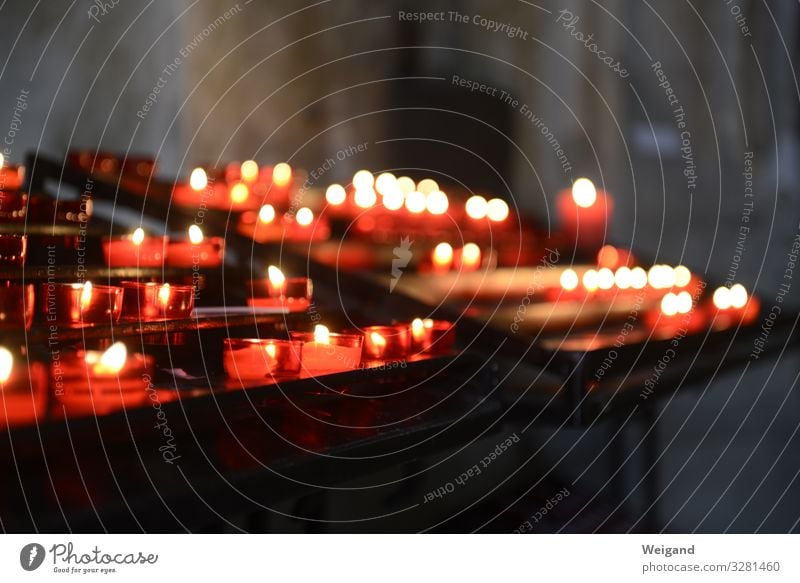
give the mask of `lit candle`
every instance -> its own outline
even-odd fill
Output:
[[[485,198],[479,195],[469,197],[465,204],[465,212],[470,219],[477,220],[486,219],[488,202]]]
[[[144,321],[166,319],[185,319],[190,317],[194,304],[194,288],[190,285],[171,285],[167,283],[161,284],[150,282],[145,283],[128,281],[122,283],[123,291],[122,313],[121,318],[125,320],[139,320]]]
[[[14,355],[8,348],[0,346],[0,427],[33,422],[43,417],[46,413],[47,399],[47,372],[43,363],[33,361],[24,363],[17,363]]]
[[[397,326],[370,326],[363,328],[362,332],[364,336],[364,351],[365,359],[379,360],[402,359],[408,355],[409,347],[409,333],[407,325],[399,325]]]
[[[713,327],[717,329],[726,328],[733,326],[749,324],[757,318],[760,312],[760,304],[756,298],[749,295],[745,287],[740,284],[735,284],[730,287],[719,287],[714,291],[709,309]]]
[[[231,378],[243,381],[249,381],[284,378],[300,374],[301,364],[302,342],[295,340],[265,339],[225,339],[223,350],[223,363],[226,374]]]
[[[89,281],[82,284],[50,283],[42,284],[43,300],[41,308],[48,323],[74,327],[99,324],[111,324],[117,321],[121,316],[123,297],[123,288],[115,286],[94,285]]]
[[[196,208],[203,203],[207,208],[222,209],[227,209],[227,189],[224,183],[210,182],[206,170],[198,167],[192,170],[188,184],[182,183],[175,184],[172,194],[173,202],[178,205]]]
[[[463,271],[474,271],[480,268],[481,262],[481,251],[478,245],[474,243],[466,243],[459,253],[460,267]]]
[[[167,264],[176,267],[185,267],[203,268],[218,267],[222,263],[224,255],[224,239],[220,237],[205,237],[201,228],[196,224],[190,226],[188,230],[188,239],[183,241],[169,241],[167,256]]]
[[[29,330],[33,321],[35,294],[34,284],[27,284],[23,285],[7,281],[0,284],[0,330]]]
[[[686,332],[697,332],[705,326],[705,316],[702,311],[694,309],[694,299],[688,291],[667,292],[661,299],[659,309],[648,311],[645,319],[652,327],[656,327],[674,336],[682,330]]]
[[[301,361],[303,376],[312,376],[354,369],[360,365],[363,340],[363,335],[357,334],[331,334],[325,325],[316,325],[313,333],[291,332],[291,340],[299,340],[303,342]]]
[[[510,211],[507,203],[503,200],[498,198],[488,200],[486,207],[486,215],[490,221],[500,223],[504,222],[508,218]]]
[[[268,266],[266,280],[254,280],[249,283],[251,292],[247,300],[248,305],[258,307],[272,307],[286,309],[290,312],[303,312],[307,310],[311,302],[313,291],[313,284],[309,278],[301,277],[286,278],[282,271],[277,266]]]
[[[25,176],[23,167],[10,165],[6,161],[2,153],[0,156],[0,190],[19,190],[21,187]]]
[[[613,203],[610,195],[603,191],[597,190],[592,182],[585,178],[579,178],[574,183],[571,189],[561,190],[556,199],[556,209],[563,231],[573,244],[581,250],[594,252],[601,247],[606,236],[607,226],[610,222]]]
[[[443,192],[439,190],[435,190],[426,195],[426,207],[428,212],[433,215],[444,215],[447,211],[449,207],[449,201],[447,195]]]
[[[443,242],[436,245],[432,254],[432,261],[433,271],[437,273],[445,273],[449,271],[453,262],[453,248],[449,243]]]
[[[411,355],[417,355],[424,353],[430,355],[442,355],[452,353],[455,342],[455,326],[450,322],[441,320],[425,319],[415,318],[408,326],[410,333],[410,343]]]
[[[147,237],[141,227],[135,230],[131,235],[119,237],[107,237],[103,239],[103,248],[106,264],[110,267],[159,267],[163,265],[167,253],[168,237]]]
[[[288,212],[284,217],[284,228],[283,235],[287,240],[294,241],[310,241],[327,240],[330,235],[330,225],[326,218],[317,218],[309,207],[303,207],[297,210],[293,218]]]

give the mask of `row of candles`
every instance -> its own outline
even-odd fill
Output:
[[[285,163],[261,167],[254,160],[247,160],[240,165],[236,163],[229,164],[221,174],[220,179],[209,179],[208,171],[200,166],[191,172],[188,183],[178,183],[174,185],[172,195],[173,202],[181,206],[198,207],[202,205],[206,208],[224,210],[241,211],[258,209],[266,199],[288,202],[294,179],[294,172],[290,165]]]

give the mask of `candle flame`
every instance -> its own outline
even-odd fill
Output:
[[[292,178],[292,169],[289,164],[281,162],[275,165],[273,169],[272,181],[275,186],[283,187],[288,185]]]
[[[4,165],[5,161],[4,155],[0,153],[0,169],[2,169]]]
[[[476,267],[480,265],[481,259],[481,251],[478,245],[474,243],[468,243],[464,245],[461,253],[463,265],[469,267]]]
[[[397,178],[396,185],[405,196],[412,192],[416,190],[416,184],[413,179],[407,176],[402,176]]]
[[[453,257],[453,248],[449,243],[441,242],[435,248],[433,254],[433,261],[436,266],[448,266],[451,264]]]
[[[684,287],[688,286],[691,281],[692,274],[690,270],[686,267],[682,265],[679,265],[673,269],[674,274],[675,284],[678,287]]]
[[[682,314],[686,314],[690,312],[693,306],[693,299],[691,294],[687,291],[683,291],[677,294],[677,306],[678,312]]]
[[[285,283],[286,279],[284,275],[280,269],[276,266],[270,265],[267,270],[269,280],[272,285],[276,287],[282,286]]]
[[[486,212],[489,219],[494,222],[503,222],[509,215],[509,205],[503,200],[495,197],[487,202]]]
[[[425,195],[417,190],[407,193],[406,198],[405,205],[408,211],[415,214],[423,213],[427,206],[427,199]]]
[[[316,325],[314,329],[314,341],[318,343],[325,344],[330,344],[330,334],[329,330],[326,326],[322,325]]]
[[[166,283],[159,287],[158,295],[158,299],[162,306],[166,306],[169,302],[170,297],[171,293],[170,284]]]
[[[487,214],[487,200],[483,197],[479,195],[475,195],[468,199],[465,204],[465,211],[470,218],[477,220],[485,218]]]
[[[354,187],[357,191],[362,190],[372,189],[375,182],[374,176],[370,171],[366,170],[360,170],[354,174],[352,183]]]
[[[242,182],[238,182],[232,186],[230,190],[230,197],[232,202],[238,204],[244,203],[249,197],[250,192],[248,186]]]
[[[140,227],[135,230],[131,236],[131,240],[133,244],[137,246],[141,245],[145,237],[145,231]]]
[[[633,283],[633,279],[632,270],[626,266],[622,266],[617,269],[615,273],[615,282],[617,287],[621,289],[627,289],[631,287]]]
[[[573,183],[572,190],[572,197],[576,205],[582,208],[588,208],[594,205],[597,199],[597,194],[596,189],[592,181],[586,178],[579,178]]]
[[[616,267],[619,261],[619,252],[613,245],[605,245],[598,251],[597,258],[598,267],[607,267],[611,268]]]
[[[338,206],[342,204],[346,201],[346,191],[342,185],[338,184],[331,184],[326,190],[326,199],[329,204],[333,206]]]
[[[748,294],[745,287],[740,284],[734,284],[729,291],[729,300],[732,308],[741,309],[747,304],[748,298]]]
[[[308,207],[303,207],[298,210],[296,216],[296,220],[299,225],[304,226],[308,226],[312,224],[314,217],[313,212]]]
[[[663,296],[661,303],[661,311],[664,315],[669,316],[673,316],[677,314],[679,310],[679,302],[677,297],[674,293],[670,292]]]
[[[590,292],[596,291],[599,285],[599,279],[598,272],[593,269],[588,269],[584,274],[582,279],[583,285],[586,290]]]
[[[560,284],[563,289],[567,291],[571,291],[577,288],[579,282],[579,278],[576,272],[572,269],[567,269],[562,272],[560,279]]]
[[[259,166],[255,161],[251,160],[247,160],[241,164],[240,169],[240,174],[243,181],[248,182],[253,182],[257,179],[259,172]]]
[[[386,347],[387,343],[386,339],[379,333],[374,331],[370,333],[370,340],[372,344],[375,348],[379,348],[382,349]]]
[[[91,303],[93,290],[93,286],[90,281],[86,281],[82,286],[82,290],[80,296],[80,304],[81,310],[87,309]]]
[[[361,208],[369,208],[375,205],[377,201],[377,195],[371,186],[367,188],[357,188],[354,195],[354,203]]]
[[[443,192],[439,190],[434,190],[427,195],[426,202],[427,211],[434,215],[442,215],[448,210],[449,202],[447,195]]]
[[[13,357],[10,351],[4,347],[0,347],[0,383],[4,383],[7,382],[11,375],[13,368]]]
[[[194,169],[191,173],[190,178],[190,186],[193,190],[197,191],[201,191],[205,189],[208,184],[208,180],[207,175],[204,169],[199,167]]]
[[[276,354],[276,347],[274,343],[270,343],[265,346],[265,351],[268,356],[273,359],[275,358]]]
[[[123,342],[116,342],[104,352],[102,354],[97,362],[93,367],[94,374],[104,374],[113,375],[119,373],[125,365],[127,358],[127,348]],[[86,362],[92,364],[90,356],[91,353],[87,353]]]
[[[615,280],[613,271],[605,266],[598,271],[598,286],[600,289],[607,290],[611,289],[614,285]]]
[[[202,229],[198,225],[194,224],[189,227],[188,232],[188,236],[191,243],[195,245],[202,243],[204,237]]]
[[[402,208],[405,203],[405,195],[397,183],[393,188],[384,193],[383,200],[383,204],[386,209],[390,211],[396,211]]]
[[[380,194],[385,196],[388,193],[396,189],[397,185],[397,179],[394,174],[388,172],[384,172],[377,177],[375,183],[375,190]]]
[[[420,181],[417,186],[417,190],[426,196],[434,192],[439,190],[439,186],[437,182],[431,178],[427,178]]]
[[[275,219],[276,213],[274,207],[270,204],[265,204],[260,208],[258,216],[261,222],[267,224],[271,223]]]
[[[718,309],[723,310],[729,309],[731,307],[730,296],[730,290],[725,287],[718,287],[714,292],[712,298],[714,304]]]
[[[411,330],[413,337],[417,340],[421,340],[424,336],[424,328],[425,328],[423,320],[419,318],[417,318],[412,321],[411,326]]]
[[[647,272],[643,268],[639,267],[634,267],[631,271],[631,287],[634,289],[642,289],[646,287],[648,281]]]

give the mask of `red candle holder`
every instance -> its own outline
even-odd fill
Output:
[[[302,376],[314,376],[322,374],[329,374],[358,368],[361,362],[362,347],[364,338],[361,334],[320,334],[316,332],[290,332],[291,340],[298,340],[303,342],[302,355]]]
[[[595,252],[603,245],[611,220],[613,208],[613,200],[607,192],[595,188],[593,184],[586,179],[577,179],[571,189],[562,190],[556,197],[556,210],[563,232],[576,247],[585,251]]]
[[[23,266],[25,262],[27,247],[27,235],[4,234],[0,236],[0,265],[11,266]]]
[[[84,413],[94,412],[105,413],[124,407],[139,406],[147,400],[147,391],[154,362],[154,357],[140,354],[128,354],[124,344],[116,343],[105,351],[83,350],[63,354],[59,360],[51,365],[51,381],[55,398],[66,408],[67,412]]]
[[[103,242],[103,250],[106,263],[109,267],[159,267],[164,264],[169,240],[166,236],[160,237],[144,237],[136,231],[133,235],[117,237],[104,237]]]
[[[401,359],[407,357],[409,352],[409,331],[408,326],[402,325],[394,326],[365,326],[361,331],[364,337],[363,348],[364,360],[386,360]]]
[[[452,353],[456,337],[454,324],[448,321],[427,319],[416,319],[408,325],[408,330],[412,355],[423,353],[431,355],[442,355]]]
[[[148,321],[170,319],[186,319],[190,317],[194,304],[194,288],[190,285],[174,285],[149,282],[134,282],[128,281],[122,283],[123,290],[122,311],[121,319],[126,320],[135,320]]]
[[[201,267],[206,268],[217,267],[221,265],[224,257],[225,240],[221,237],[205,237],[194,243],[191,239],[180,241],[169,241],[167,253],[167,264],[174,267],[193,268]]]
[[[4,164],[0,160],[0,190],[18,190],[22,187],[25,177],[25,171],[24,167]]]
[[[737,326],[743,326],[751,324],[759,317],[761,310],[761,306],[759,300],[751,296],[743,307],[733,307],[719,308],[711,301],[707,304],[706,309],[707,316],[715,330],[719,330],[726,329]]]
[[[30,330],[34,314],[35,296],[34,284],[19,284],[8,282],[0,284],[0,330]]]
[[[313,284],[311,279],[303,277],[286,278],[282,283],[274,283],[267,278],[260,280],[253,280],[249,281],[250,294],[247,300],[247,305],[255,307],[272,307],[286,309],[290,312],[304,312],[308,310],[312,299],[313,291]]]
[[[192,208],[197,208],[203,205],[210,209],[222,209],[227,210],[228,206],[228,186],[221,182],[210,182],[204,186],[197,188],[188,183],[178,183],[173,187],[172,196],[173,203],[180,206]]]
[[[95,285],[87,282],[83,284],[51,283],[41,285],[43,301],[41,307],[48,323],[73,327],[100,324],[108,324],[118,321],[121,315],[123,300],[123,291],[121,287],[113,286]]]
[[[287,378],[299,375],[301,368],[301,358],[303,342],[296,340],[266,339],[225,339],[223,349],[223,366],[228,377],[245,381]]]
[[[34,422],[46,415],[48,386],[47,379],[47,370],[44,364],[40,362],[28,362],[26,357],[18,353],[13,355],[7,348],[0,347],[0,427]]]

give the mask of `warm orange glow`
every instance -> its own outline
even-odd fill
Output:
[[[583,276],[582,281],[584,288],[588,291],[593,292],[597,290],[599,286],[598,276],[598,272],[594,269],[590,269],[585,272]]]
[[[276,347],[274,343],[270,343],[265,346],[265,351],[268,356],[272,359],[274,359],[276,355]]]
[[[170,283],[166,283],[159,287],[158,296],[158,300],[163,306],[167,306],[169,302],[171,294]]]
[[[405,205],[408,211],[414,214],[422,213],[427,208],[427,199],[425,195],[418,191],[414,191],[406,195]]]
[[[80,304],[81,310],[84,310],[90,306],[92,298],[93,288],[91,281],[86,281],[82,286],[82,290],[80,296]]]
[[[292,169],[289,164],[281,162],[277,164],[273,167],[272,177],[272,181],[275,186],[282,187],[287,186],[290,182],[292,178]]]
[[[598,271],[597,282],[599,288],[605,290],[611,289],[614,285],[615,280],[613,271],[605,266]]]
[[[606,267],[613,268],[618,264],[619,258],[619,252],[613,245],[604,245],[599,251],[597,257],[597,262],[599,267]]]
[[[284,284],[286,279],[284,275],[280,269],[276,266],[270,265],[267,270],[268,279],[273,286],[278,288]]]
[[[426,208],[431,214],[438,215],[442,215],[448,210],[449,202],[447,195],[443,191],[436,190],[428,194],[426,198]]]
[[[244,182],[238,182],[232,186],[230,190],[230,197],[232,202],[236,204],[241,204],[245,202],[249,197],[250,191],[248,187]]]
[[[374,185],[375,181],[373,174],[367,170],[360,170],[354,174],[352,183],[356,191],[361,190],[372,189]]]
[[[427,196],[428,195],[433,192],[439,190],[439,185],[434,179],[427,178],[420,181],[417,185],[416,190]]]
[[[461,256],[462,267],[469,269],[474,269],[479,267],[481,262],[481,251],[479,246],[474,243],[466,243],[462,249]]]
[[[401,176],[396,180],[396,185],[405,196],[417,189],[416,184],[413,179],[407,176]]]
[[[489,220],[496,222],[504,221],[509,215],[509,206],[503,199],[495,198],[488,201],[486,210]]]
[[[731,307],[738,309],[744,308],[748,300],[748,294],[745,288],[740,284],[734,284],[729,291],[729,299]]]
[[[188,237],[192,245],[197,245],[203,242],[204,236],[202,229],[198,225],[194,224],[189,227],[188,232]]]
[[[401,209],[405,203],[405,196],[400,188],[396,184],[393,189],[384,194],[382,203],[387,210],[394,211]]]
[[[477,195],[471,197],[466,201],[465,208],[467,214],[470,218],[478,220],[486,217],[487,213],[487,201],[484,197]]]
[[[386,339],[380,334],[376,332],[370,332],[370,340],[374,348],[384,349],[386,347],[387,343]]]
[[[452,264],[453,256],[453,248],[449,243],[443,242],[436,246],[433,252],[433,262],[436,267],[441,268],[448,268]]]
[[[339,184],[331,184],[326,190],[326,200],[330,205],[334,206],[338,206],[343,204],[346,200],[346,191],[344,187]]]
[[[416,341],[420,341],[424,339],[425,331],[425,327],[422,319],[417,318],[412,321],[411,325],[411,329],[412,335]]]
[[[591,180],[584,178],[579,178],[573,183],[572,192],[572,197],[576,205],[583,208],[588,208],[594,205],[597,199],[596,189]]]
[[[116,342],[104,352],[100,355],[98,360],[94,362],[97,353],[89,351],[86,355],[86,362],[93,365],[92,371],[98,375],[117,375],[123,368],[127,359],[127,349],[124,343],[120,342]]]
[[[4,165],[5,161],[4,155],[0,153],[0,169],[2,169]]]
[[[566,269],[561,273],[560,280],[560,284],[562,288],[567,291],[571,291],[576,289],[579,283],[579,278],[576,272],[572,269]]]
[[[626,266],[622,266],[617,269],[614,277],[616,286],[620,289],[629,289],[633,284],[633,279],[632,270]]]
[[[304,226],[308,226],[312,224],[314,217],[313,213],[310,208],[305,207],[301,207],[297,212],[296,217],[296,221],[299,225]]]
[[[690,312],[693,306],[693,299],[690,293],[686,291],[683,291],[677,294],[677,307],[678,313],[686,314]]]
[[[208,183],[207,175],[204,169],[199,167],[194,169],[191,173],[190,178],[190,186],[193,190],[198,191],[202,191],[207,187]]]
[[[671,266],[658,264],[651,267],[648,271],[647,276],[649,285],[655,289],[664,289],[672,287],[675,283],[675,274]]]
[[[371,186],[364,189],[356,189],[354,196],[354,201],[357,206],[365,209],[370,208],[376,204],[377,200],[377,195]]]
[[[397,187],[397,179],[394,174],[387,172],[383,172],[375,179],[375,190],[380,194],[385,196],[388,193]]]
[[[4,347],[0,347],[0,383],[4,383],[7,382],[11,375],[13,368],[13,357],[10,351]]]
[[[316,325],[314,329],[314,341],[318,343],[325,344],[330,344],[330,334],[329,330],[326,326],[322,325]]]
[[[136,229],[131,236],[131,240],[133,244],[137,246],[141,245],[144,240],[145,236],[144,230],[141,227]]]
[[[723,310],[729,309],[731,307],[730,294],[730,290],[725,287],[719,287],[713,292],[712,300],[714,304],[718,309]]]
[[[259,173],[259,166],[255,161],[251,160],[247,160],[241,164],[240,171],[241,179],[246,182],[251,183],[255,181],[258,177]]]
[[[639,267],[634,267],[631,271],[631,287],[634,289],[642,289],[646,287],[648,281],[647,272],[643,268]]]
[[[275,219],[276,213],[274,207],[270,204],[265,204],[260,208],[258,216],[260,221],[266,224],[271,223]]]
[[[679,302],[677,297],[674,293],[670,292],[663,296],[660,307],[663,314],[667,316],[673,316],[677,314],[679,310]]]
[[[684,287],[688,286],[691,281],[691,273],[689,269],[682,265],[679,265],[673,269],[675,284],[675,286],[680,287]]]

